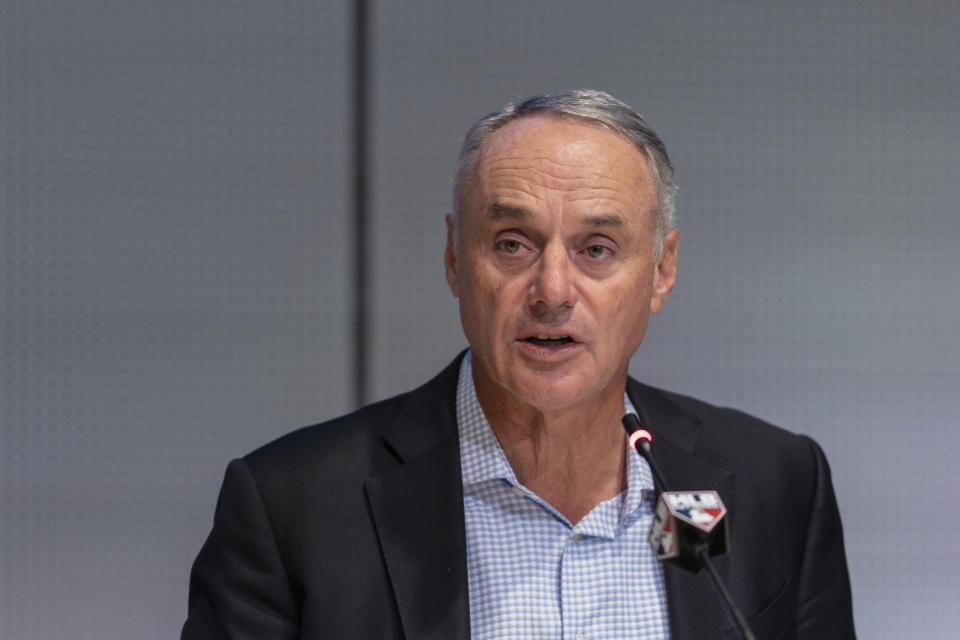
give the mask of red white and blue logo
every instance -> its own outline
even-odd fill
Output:
[[[675,557],[678,552],[674,520],[670,514],[667,506],[661,497],[657,504],[648,540],[658,559],[664,560]]]
[[[694,538],[704,540],[712,538],[711,532],[723,520],[726,510],[716,491],[663,492],[658,500],[648,540],[658,560],[668,560],[678,558],[681,553],[680,544],[689,544],[690,534],[695,531]]]
[[[676,517],[704,532],[709,533],[722,519],[726,513],[726,509],[716,491],[700,491],[696,492],[665,492],[661,495],[671,514]]]

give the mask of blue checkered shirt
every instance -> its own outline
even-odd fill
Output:
[[[550,505],[518,481],[476,398],[469,351],[461,364],[457,397],[457,408],[466,531],[471,637],[477,640],[498,639],[590,640],[669,639],[666,601],[662,571],[646,541],[652,518],[653,479],[647,463],[631,451],[626,457],[628,490],[598,505],[574,526]],[[634,409],[625,394],[625,409]]]

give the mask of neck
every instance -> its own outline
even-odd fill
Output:
[[[476,385],[478,400],[519,482],[548,502],[574,524],[600,503],[615,496],[626,488],[625,436],[620,423],[624,408],[623,397],[624,383],[587,404],[552,410],[534,407],[520,402],[506,394]]]

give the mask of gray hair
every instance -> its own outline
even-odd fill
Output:
[[[477,155],[481,147],[494,132],[513,121],[527,116],[544,113],[581,119],[617,134],[634,144],[647,160],[656,189],[658,204],[655,237],[654,259],[658,261],[665,235],[676,226],[674,172],[664,144],[659,137],[647,124],[643,117],[628,105],[607,93],[599,90],[568,90],[557,93],[534,96],[518,104],[510,103],[478,120],[467,132],[460,151],[454,180],[453,213],[455,228],[455,246],[459,240],[458,212],[463,185],[469,178]]]

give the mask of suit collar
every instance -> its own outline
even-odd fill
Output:
[[[716,489],[724,500],[732,499],[733,474],[706,452],[709,447],[703,446],[707,426],[702,423],[699,417],[691,413],[672,400],[669,394],[629,378],[627,388],[628,394],[637,410],[640,420],[653,436],[652,447],[654,456],[659,463],[672,490],[689,490]],[[729,510],[732,504],[726,503]]]
[[[400,465],[367,480],[366,489],[406,638],[469,638],[469,613],[462,486],[454,402],[461,354],[454,362],[430,382],[411,393],[399,414],[383,430],[384,443],[398,459]]]
[[[410,393],[396,418],[383,427],[382,436],[387,447],[392,450],[401,462],[405,463],[440,444],[444,440],[457,435],[455,404],[456,393],[460,364],[466,352],[464,351],[449,365],[430,381]]]

